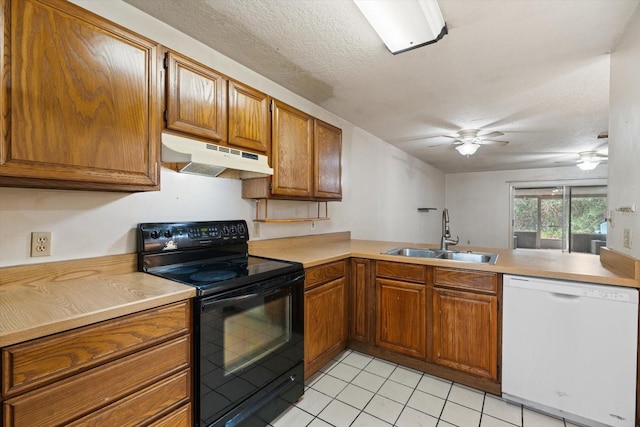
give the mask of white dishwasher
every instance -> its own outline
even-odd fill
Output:
[[[638,289],[527,277],[505,275],[503,282],[503,326],[502,393],[504,398],[590,426],[634,427],[635,422],[637,351],[638,331]]]

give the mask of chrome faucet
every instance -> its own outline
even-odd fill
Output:
[[[454,245],[458,244],[459,240],[459,236],[452,240],[449,225],[449,218],[448,209],[444,207],[442,217],[442,230],[441,245],[440,250],[448,250],[448,245]]]

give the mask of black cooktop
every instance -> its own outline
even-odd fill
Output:
[[[302,265],[298,263],[248,255],[248,243],[249,237],[245,220],[229,221],[184,222],[174,223],[143,223],[138,225],[138,264],[139,270],[161,277],[196,287],[199,295],[206,295],[277,278],[284,275],[299,273],[303,271]]]

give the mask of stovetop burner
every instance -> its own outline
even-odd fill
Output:
[[[215,293],[265,280],[285,274],[303,272],[302,266],[298,263],[251,256],[248,255],[248,233],[245,221],[211,221],[209,222],[174,223],[146,223],[138,225],[139,251],[139,270],[188,285],[196,287],[199,295]]]
[[[205,271],[197,272],[189,276],[190,280],[196,282],[201,282],[208,283],[217,282],[234,278],[238,275],[236,272],[223,270],[217,271]]]

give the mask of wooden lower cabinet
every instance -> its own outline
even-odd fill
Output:
[[[403,354],[419,358],[424,358],[426,353],[425,344],[425,319],[426,289],[425,285],[384,279],[376,279],[376,345]]]
[[[351,270],[349,288],[349,339],[353,341],[358,341],[366,343],[374,343],[372,321],[375,317],[375,289],[371,286],[374,283],[372,275],[372,267],[373,261],[367,259],[355,258],[351,258]]]
[[[454,269],[434,268],[433,282],[430,286],[430,350],[429,358],[433,363],[462,372],[495,381],[499,380],[499,340],[498,275],[494,273],[474,272]]]
[[[187,406],[189,417],[183,424],[172,423],[163,425],[192,425],[190,414],[192,374],[191,309],[190,302],[185,301],[7,347],[2,349],[2,426],[57,426],[62,425],[123,426],[148,424],[165,418]],[[176,416],[176,420],[185,419],[184,415]]]
[[[497,299],[493,296],[435,288],[433,292],[432,302],[433,306],[432,342],[433,362],[448,367],[471,374],[497,380]]]
[[[305,349],[304,353],[305,365],[305,378],[309,377],[343,350],[347,344],[347,327],[348,323],[347,302],[347,265],[345,260],[310,269],[306,272],[304,306],[305,310]]]

